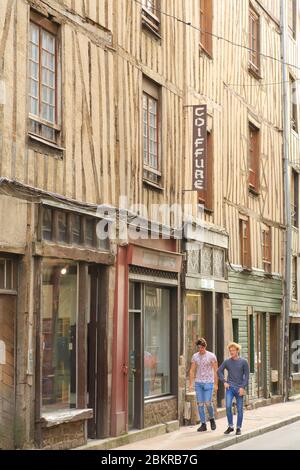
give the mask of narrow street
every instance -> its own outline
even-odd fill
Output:
[[[277,430],[252,439],[228,448],[225,450],[300,450],[300,421],[291,425],[281,428]]]
[[[295,432],[300,429],[300,401],[283,403],[251,410],[245,412],[244,419],[244,423],[241,437],[236,437],[234,433],[229,436],[224,436],[224,432],[227,427],[227,418],[222,418],[217,420],[217,430],[213,432],[208,428],[207,433],[197,433],[198,426],[188,426],[182,427],[177,431],[167,434],[154,437],[117,448],[118,451],[155,450],[177,451],[188,450],[198,451],[205,450],[218,450],[227,448],[231,446],[242,446],[245,450],[253,441],[253,445],[259,445],[252,437],[259,434],[262,441],[261,445],[267,445],[272,443],[272,448],[276,449],[276,436],[285,435],[284,439],[280,440],[281,445],[290,445],[295,446],[298,441],[298,448],[300,443],[300,434]],[[292,422],[296,422],[289,427],[295,431],[284,432],[285,429],[289,430],[285,425],[290,425]],[[268,437],[276,429],[274,440]],[[236,422],[236,415],[233,420]],[[240,445],[236,443],[242,441]],[[242,440],[247,437],[246,441]]]

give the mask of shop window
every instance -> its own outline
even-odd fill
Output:
[[[42,207],[42,239],[48,241],[66,244],[81,245],[90,248],[96,248],[105,250],[109,250],[109,245],[108,230],[107,233],[107,237],[103,240],[97,238],[97,224],[100,219],[82,215],[69,213],[65,211],[54,209],[47,207]]]
[[[53,232],[52,228],[53,224],[53,213],[52,209],[48,208],[44,207],[46,208],[43,208],[43,230],[42,228],[43,235],[43,239],[49,241],[51,241],[53,237]]]
[[[203,294],[199,293],[188,293],[186,296],[185,319],[186,327],[186,335],[185,339],[186,347],[186,362],[187,384],[187,388],[189,383],[189,373],[193,354],[197,352],[196,344],[197,340],[205,336],[205,324],[204,303]]]
[[[58,225],[58,241],[62,243],[66,243],[68,240],[67,223],[68,225],[67,214],[68,213],[61,211],[57,211]]]
[[[86,218],[85,221],[85,242],[86,246],[91,247],[95,247],[96,245],[96,228],[94,219],[90,218]]]
[[[212,55],[212,37],[213,15],[213,0],[200,0],[200,44],[204,51],[211,57]]]
[[[72,230],[72,243],[77,244],[75,245],[80,245],[82,241],[82,223],[81,216],[74,214],[73,213],[71,218]]]
[[[145,286],[145,320],[144,343],[144,394],[145,398],[167,394],[171,392],[170,373],[170,294],[169,290],[149,286]]]
[[[76,344],[77,310],[78,297],[77,292],[77,264],[73,264],[69,263],[63,264],[47,261],[43,267],[42,301],[42,406],[44,411],[71,408],[76,408]]]
[[[60,66],[58,25],[50,21],[46,18],[31,11],[29,50],[29,119],[30,125],[29,132],[31,136],[37,136],[51,143],[58,143],[60,138],[60,95],[59,91],[60,83],[60,79],[59,74]]]

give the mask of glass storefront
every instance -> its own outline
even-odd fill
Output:
[[[204,297],[202,293],[188,293],[186,296],[185,308],[186,326],[185,338],[186,350],[186,361],[187,383],[187,388],[189,383],[189,375],[191,360],[194,353],[198,351],[195,345],[198,339],[205,336],[205,327],[204,304]]]
[[[77,285],[78,279],[77,264],[69,262],[63,264],[59,261],[43,261],[42,296],[42,402],[43,411],[76,407],[76,335],[78,302]]]
[[[149,286],[145,286],[144,305],[144,316],[145,320],[144,333],[144,394],[146,398],[170,393],[170,290]]]

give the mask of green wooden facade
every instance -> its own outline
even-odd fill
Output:
[[[242,356],[249,360],[251,373],[248,391],[248,396],[250,400],[258,398],[268,398],[273,394],[279,394],[281,389],[280,374],[281,363],[280,358],[281,352],[280,348],[282,333],[282,282],[282,278],[266,277],[264,273],[247,272],[230,270],[228,274],[229,278],[229,296],[231,301],[234,338],[242,347]],[[276,369],[278,373],[278,382],[276,382]],[[262,333],[258,334],[259,327]]]

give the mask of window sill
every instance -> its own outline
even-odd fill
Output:
[[[210,53],[205,47],[205,46],[200,43],[199,46],[199,50],[200,56],[204,55],[205,56],[210,60],[212,61],[213,60],[213,56],[211,51]]]
[[[155,183],[145,179],[143,179],[143,183],[145,186],[149,186],[152,189],[162,192],[164,191],[164,188],[158,184]]]
[[[243,266],[242,268],[242,272],[246,274],[251,274],[252,272],[252,268],[246,267]]]
[[[40,421],[43,427],[48,428],[60,425],[66,423],[87,420],[93,417],[93,409],[67,409],[63,410],[51,412],[42,412]]]
[[[53,143],[35,135],[35,134],[28,133],[28,137],[31,145],[38,148],[37,150],[51,152],[49,153],[54,154],[62,159],[65,148],[63,148],[54,143]]]
[[[292,127],[291,131],[294,136],[298,138],[299,138],[299,130],[293,129]]]
[[[15,296],[19,293],[15,290],[10,290],[4,289],[0,289],[0,296],[1,294],[6,295],[10,295]]]
[[[255,197],[259,197],[260,196],[260,192],[254,188],[250,186],[249,185],[248,191],[249,189],[249,194]]]
[[[262,80],[262,77],[259,69],[257,69],[253,66],[250,63],[248,66],[248,70],[249,74],[253,76],[254,78],[258,80]]]
[[[178,398],[174,395],[166,394],[167,395],[162,395],[151,398],[152,397],[146,398],[144,398],[145,405],[147,404],[156,403],[164,401],[177,399]]]
[[[161,40],[160,28],[160,24],[159,20],[152,20],[148,18],[148,12],[144,11],[146,12],[143,11],[142,18],[142,26],[152,34],[157,40]],[[157,23],[157,27],[153,25],[156,23]]]

